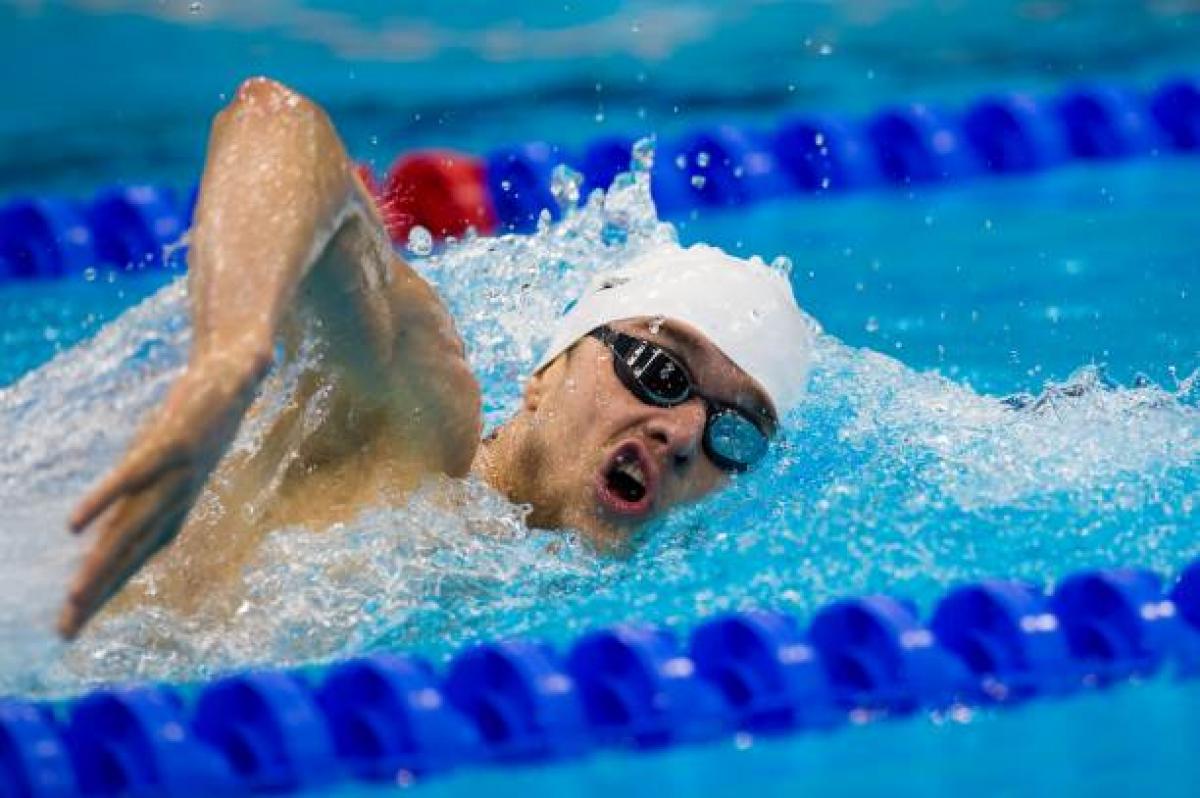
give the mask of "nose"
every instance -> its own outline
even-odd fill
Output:
[[[660,447],[665,465],[678,469],[682,469],[695,459],[700,450],[706,415],[705,407],[699,398],[674,407],[663,408],[651,418],[647,425],[647,433],[653,443]]]

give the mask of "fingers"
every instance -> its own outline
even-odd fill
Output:
[[[134,493],[143,488],[160,472],[173,464],[160,447],[145,447],[132,450],[120,465],[108,474],[75,508],[68,521],[71,531],[78,533],[88,526],[122,495]]]
[[[145,562],[162,548],[177,534],[190,506],[187,498],[186,481],[176,474],[170,484],[162,485],[142,496],[131,497],[116,506],[96,544],[88,554],[73,583],[58,622],[59,633],[72,639],[86,623],[140,568]]]

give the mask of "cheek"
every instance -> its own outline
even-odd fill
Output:
[[[701,499],[728,486],[730,480],[726,474],[710,464],[705,463],[698,468],[691,481],[688,499],[693,501]]]
[[[564,380],[559,397],[559,408],[563,418],[569,420],[573,428],[572,432],[580,441],[604,436],[604,431],[615,423],[623,410],[610,386],[603,385],[597,378],[596,374],[584,374]]]

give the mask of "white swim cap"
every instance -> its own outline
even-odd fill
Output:
[[[762,386],[780,414],[794,407],[803,395],[813,351],[813,329],[795,301],[787,275],[760,262],[735,258],[714,247],[699,244],[686,248],[673,244],[658,246],[617,270],[598,275],[558,322],[548,349],[535,370],[540,370],[587,333],[603,324],[633,317],[662,317],[687,322],[706,336],[723,354]]]

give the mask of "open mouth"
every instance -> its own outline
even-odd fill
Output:
[[[647,514],[652,506],[655,480],[651,463],[643,448],[635,443],[629,443],[620,447],[609,459],[598,480],[597,491],[599,501],[606,509],[619,515],[638,516]]]

